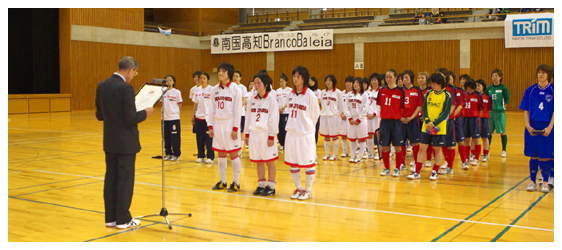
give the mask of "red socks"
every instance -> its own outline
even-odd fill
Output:
[[[418,155],[420,146],[419,144],[417,145],[412,147],[413,153],[413,158],[416,163],[417,161]]]
[[[426,161],[431,161],[432,157],[432,155],[434,152],[433,146],[429,145],[431,146],[428,146],[426,153]]]
[[[467,158],[467,154],[468,155],[466,152],[468,151],[464,148],[471,148],[469,147],[465,147],[465,145],[461,144],[458,145],[459,154],[461,158],[461,162],[465,162]]]
[[[396,168],[399,169],[400,169],[401,163],[402,165],[405,161],[405,150],[401,150],[403,151],[397,152],[395,154],[395,158]],[[403,145],[402,147],[404,147]]]
[[[484,148],[483,153],[485,155],[489,155],[489,150],[485,150]]]
[[[438,171],[440,167],[439,165],[434,164],[433,171],[439,172]]]
[[[383,162],[386,169],[389,169],[390,153],[391,152],[383,152],[385,151],[382,152]]]
[[[424,163],[417,162],[417,160],[415,164],[416,168],[416,172],[419,174],[420,174],[423,164]]]
[[[474,155],[476,160],[479,160],[479,158],[481,150],[481,145],[475,145],[475,148],[473,152],[472,152]]]

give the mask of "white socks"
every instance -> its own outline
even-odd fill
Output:
[[[357,145],[357,141],[356,140],[352,141],[350,139],[350,149],[351,147],[350,152],[350,157],[354,157],[356,154]],[[362,157],[362,155],[358,156],[361,157]]]
[[[310,167],[312,168],[305,168],[306,176],[306,186],[305,190],[308,192],[311,192],[311,190],[315,175],[315,167]]]
[[[292,179],[293,179],[295,185],[298,190],[303,190],[302,183],[301,184],[301,179],[300,168],[296,167],[291,167],[290,170]]]
[[[330,155],[330,141],[328,140],[324,140],[325,154],[326,155]]]
[[[239,181],[241,164],[240,161],[240,159],[237,155],[235,159],[231,159],[232,168],[233,174],[233,182],[234,182],[239,185],[240,185]],[[225,169],[226,171],[226,168]]]
[[[220,180],[221,182],[226,184],[227,183],[226,178],[227,160],[227,158],[225,157],[223,158],[219,157],[218,160],[218,165]]]
[[[339,149],[339,142],[338,138],[333,138],[333,157],[337,157],[337,156]]]

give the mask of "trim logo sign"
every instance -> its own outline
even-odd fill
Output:
[[[553,23],[553,18],[536,18],[534,19],[517,19],[513,20],[512,31],[513,36],[533,36],[548,35],[552,35]]]

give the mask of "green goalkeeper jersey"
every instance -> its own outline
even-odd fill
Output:
[[[494,84],[490,84],[487,88],[488,93],[491,98],[492,104],[492,110],[495,111],[505,111],[505,104],[509,104],[510,98],[510,93],[506,86],[501,83],[497,86],[492,85]]]

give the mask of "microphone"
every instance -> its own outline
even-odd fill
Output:
[[[161,79],[153,78],[152,82],[155,83],[153,84],[166,82],[169,80],[165,79]]]

